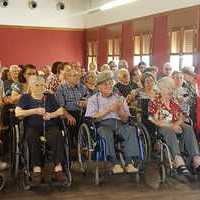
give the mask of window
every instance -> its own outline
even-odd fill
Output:
[[[170,32],[170,44],[171,48],[170,58],[170,62],[173,68],[173,70],[180,70],[182,67],[187,66],[191,66],[193,65],[194,45],[195,33],[195,29],[187,29],[181,28],[183,29],[175,30]]]
[[[139,64],[139,62],[143,61],[148,65],[150,65],[151,45],[151,34],[149,33],[140,33],[142,34],[137,34],[135,35],[133,40],[134,44],[133,43],[134,51],[134,59],[133,57],[134,62],[134,66]]]
[[[109,39],[108,42],[108,63],[111,61],[115,61],[116,63],[117,64],[118,64],[120,57],[120,39]]]
[[[87,47],[88,46],[87,51],[88,63],[88,67],[89,65],[89,64],[93,62],[97,64],[97,42],[95,41],[91,42],[88,42],[88,43]]]

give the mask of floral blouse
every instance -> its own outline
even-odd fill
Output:
[[[58,87],[61,83],[57,76],[56,75],[52,73],[47,79],[46,84],[46,88],[47,90],[52,92],[56,92],[56,91]]]
[[[149,116],[152,117],[152,116],[158,120],[163,120],[167,123],[173,122],[178,120],[181,114],[181,109],[180,107],[174,98],[172,98],[170,99],[169,108],[162,102],[161,95],[157,95],[154,99],[149,102],[148,108]]]

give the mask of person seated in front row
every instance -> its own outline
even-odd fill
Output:
[[[179,174],[184,175],[189,175],[189,172],[186,166],[185,162],[182,158],[178,139],[176,135],[182,135],[185,148],[189,156],[189,160],[191,160],[193,168],[200,172],[200,154],[198,144],[192,127],[184,123],[182,112],[180,107],[176,100],[173,97],[174,83],[172,78],[168,77],[164,77],[158,81],[158,87],[160,94],[155,97],[154,99],[149,102],[149,118],[158,128],[158,132],[162,135],[172,154],[172,158],[174,159],[175,165]]]
[[[65,68],[64,71],[65,75],[65,83],[60,85],[57,90],[55,94],[57,102],[61,107],[65,108],[66,111],[68,111],[67,116],[66,116],[68,120],[70,137],[70,143],[72,147],[76,147],[77,143],[78,131],[78,126],[81,120],[80,120],[82,116],[81,115],[82,112],[86,106],[86,102],[85,97],[87,96],[88,92],[86,88],[80,81],[80,76],[78,72],[74,69],[73,68],[69,71],[65,72]]]
[[[46,149],[52,152],[52,161],[55,165],[54,170],[54,179],[59,182],[64,183],[65,179],[61,163],[65,161],[64,152],[64,141],[59,125],[59,121],[58,117],[63,115],[63,108],[59,107],[53,95],[51,94],[45,94],[45,81],[43,77],[37,76],[31,76],[28,81],[29,93],[23,94],[18,103],[15,110],[16,117],[20,118],[24,118],[24,123],[25,137],[28,143],[31,161],[30,159],[31,168],[33,169],[32,178],[33,184],[39,184],[41,181],[42,151],[41,145],[45,143]],[[45,131],[45,136],[43,135]],[[46,143],[44,142],[46,139]]]
[[[125,169],[127,173],[136,172],[139,170],[133,164],[132,160],[139,157],[139,148],[137,140],[136,132],[135,128],[128,125],[127,122],[129,118],[130,112],[129,114],[129,109],[124,99],[116,94],[113,93],[113,88],[112,71],[105,71],[99,73],[97,77],[97,86],[100,91],[88,99],[88,102],[85,116],[92,118],[98,123],[97,131],[99,135],[105,138],[106,142],[106,153],[108,161],[111,161],[114,165],[112,169],[113,173],[122,173],[124,170],[117,160],[114,145],[114,133],[118,134],[124,141],[122,142],[124,153],[126,165]]]

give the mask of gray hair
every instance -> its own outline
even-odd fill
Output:
[[[157,83],[157,87],[161,90],[166,88],[170,89],[174,89],[175,88],[175,84],[174,80],[170,77],[164,77],[160,79]]]

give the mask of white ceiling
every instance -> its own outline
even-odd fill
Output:
[[[35,0],[38,2],[38,6],[36,9],[32,10],[28,8],[28,0],[9,0],[9,4],[8,8],[0,8],[0,25],[13,25],[45,27],[75,28],[86,28],[93,27],[125,20],[132,19],[138,17],[146,16],[157,13],[196,5],[200,5],[200,0],[138,0],[135,2],[106,11],[97,11],[97,8],[101,5],[112,0],[61,0],[66,2],[66,9],[62,11],[58,11],[56,8],[56,3],[60,0]],[[92,10],[96,10],[97,12],[89,12]]]

